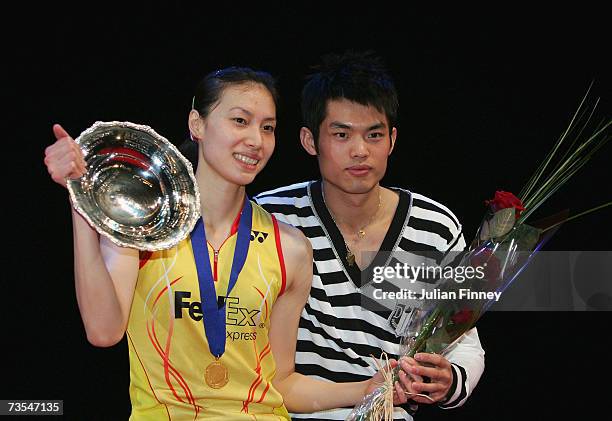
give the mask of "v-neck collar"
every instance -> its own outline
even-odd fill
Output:
[[[390,225],[381,244],[380,249],[376,251],[376,255],[370,264],[365,268],[362,271],[357,264],[349,265],[346,256],[346,245],[343,237],[333,219],[323,199],[322,188],[322,182],[319,180],[310,183],[308,190],[311,202],[318,217],[325,231],[328,236],[335,253],[339,258],[345,272],[356,286],[360,287],[365,283],[372,279],[373,271],[373,267],[380,267],[384,266],[388,263],[390,252],[394,251],[409,217],[410,210],[411,196],[409,192],[401,189],[391,189],[399,195],[399,201]]]
[[[219,249],[215,249],[213,245],[208,241],[207,240],[207,244],[214,252],[218,253],[226,242],[235,234],[239,231],[238,230],[242,214],[242,208],[241,208],[235,218],[230,229],[230,233],[229,234],[219,247]],[[243,200],[243,207],[244,205],[244,200],[250,200],[246,196]]]

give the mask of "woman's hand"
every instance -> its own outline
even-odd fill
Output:
[[[86,172],[86,165],[83,154],[80,148],[68,133],[58,124],[53,125],[53,131],[56,138],[56,142],[46,148],[44,162],[51,177],[54,181],[64,187],[66,187],[66,178],[79,178]]]
[[[409,359],[404,357],[401,360],[400,369],[398,373],[399,381],[395,381],[394,385],[393,400],[394,407],[405,404],[408,400],[412,399],[413,395],[419,393],[413,386],[415,383],[423,381],[422,377],[415,374],[408,376],[404,370],[409,368],[410,365],[416,364],[413,359]],[[382,385],[384,381],[384,377],[383,373],[379,371],[368,381],[364,395],[367,395]],[[394,359],[390,359],[389,364],[385,369],[385,371],[392,370],[399,365],[398,361]]]

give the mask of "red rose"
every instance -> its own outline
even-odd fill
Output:
[[[451,316],[451,320],[456,324],[460,324],[465,323],[471,320],[473,314],[473,310],[465,309],[463,309]]]
[[[501,270],[501,266],[499,260],[493,253],[491,249],[487,248],[481,250],[475,254],[470,258],[470,263],[474,268],[481,267],[484,274],[484,279],[491,281],[497,280],[499,278]]]
[[[516,218],[519,217],[521,212],[525,210],[525,209],[520,199],[519,199],[513,194],[509,192],[501,191],[496,191],[494,198],[491,200],[486,200],[485,204],[490,206],[493,212],[508,208],[514,208],[516,211]]]

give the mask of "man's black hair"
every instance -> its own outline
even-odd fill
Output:
[[[303,123],[313,134],[316,144],[318,144],[319,128],[326,116],[328,101],[344,99],[367,106],[372,106],[385,115],[390,129],[396,126],[398,110],[398,95],[392,79],[381,59],[371,51],[363,52],[348,51],[342,54],[330,54],[323,57],[321,64],[312,68],[315,72],[308,76],[307,81],[302,91],[301,104]]]

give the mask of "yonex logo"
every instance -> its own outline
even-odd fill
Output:
[[[253,241],[257,240],[259,243],[263,243],[269,234],[265,232],[256,231],[252,230],[251,233],[250,240]]]

